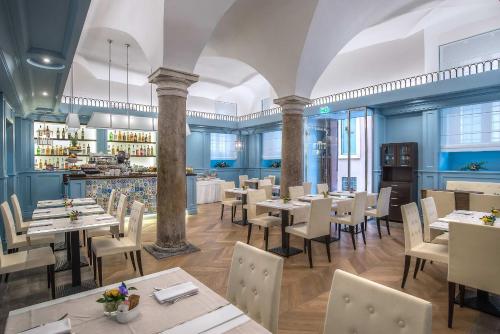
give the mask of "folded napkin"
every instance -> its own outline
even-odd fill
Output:
[[[49,209],[37,209],[33,212],[36,214],[44,213],[48,213],[52,211]]]
[[[46,226],[50,226],[54,223],[51,221],[38,221],[36,222],[30,222],[29,226],[32,227],[39,227]]]
[[[155,297],[159,303],[173,302],[175,299],[194,294],[198,293],[199,290],[198,287],[191,282],[187,282],[179,284],[154,292]]]
[[[40,326],[19,333],[28,334],[71,334],[71,323],[69,318],[65,318],[65,319],[58,321],[53,322],[44,324]]]
[[[116,218],[108,214],[100,216],[99,216],[95,218],[96,221],[100,221],[112,219]]]

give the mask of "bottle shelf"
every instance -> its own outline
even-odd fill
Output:
[[[149,158],[156,157],[156,155],[130,155],[131,158]]]
[[[35,157],[69,157],[69,155],[63,154],[65,155],[55,154],[51,155],[43,154],[35,154]],[[77,157],[87,157],[90,155],[88,154],[78,154]]]
[[[96,139],[77,139],[78,142],[96,142]],[[47,138],[54,141],[63,141],[68,142],[72,140],[70,139],[63,139],[51,138]],[[35,137],[33,138],[36,140],[39,138]]]
[[[116,143],[133,144],[156,144],[156,142],[147,142],[131,141],[113,141],[115,140],[111,141],[109,140],[106,142],[111,143]]]

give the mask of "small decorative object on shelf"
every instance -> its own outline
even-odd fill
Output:
[[[270,167],[273,168],[281,168],[281,161],[274,161],[271,165]]]
[[[138,290],[133,287],[128,287],[123,281],[120,286],[116,288],[111,289],[104,292],[101,298],[100,298],[95,302],[103,304],[104,310],[104,314],[108,316],[116,315],[119,307],[122,304],[128,305],[128,309],[129,311],[137,307],[139,302],[139,295],[129,295],[129,291]],[[121,308],[121,309],[123,313],[123,308]]]
[[[78,220],[78,218],[81,214],[82,213],[76,210],[73,210],[69,215],[70,221],[73,222],[77,220]]]
[[[285,204],[289,202],[290,202],[291,198],[290,200],[290,197],[286,196],[282,196],[281,198]]]
[[[493,213],[492,215],[486,216],[484,216],[480,218],[485,225],[493,226],[496,220],[496,217]]]
[[[216,163],[215,166],[215,167],[220,168],[225,168],[229,167],[229,164],[227,162],[223,161],[220,161]]]
[[[484,168],[485,162],[483,161],[479,161],[481,162],[471,162],[462,168],[461,170],[477,171],[482,170],[486,170],[485,166]]]

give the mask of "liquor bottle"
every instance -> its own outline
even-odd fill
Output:
[[[60,131],[58,126],[56,133],[56,139],[60,139]]]
[[[85,135],[84,130],[82,127],[81,134],[81,140],[85,140]]]
[[[150,150],[151,156],[154,156],[154,149],[152,146]]]
[[[42,125],[40,125],[39,128],[38,132],[37,130],[39,136],[42,132]]]
[[[43,169],[43,166],[42,159],[39,160],[39,166],[38,164],[39,169]]]
[[[136,134],[135,132],[133,141],[136,142],[137,142],[138,138],[137,137],[137,132]]]
[[[111,131],[109,131],[109,141],[113,141],[113,132]]]
[[[122,141],[122,135],[120,130],[118,133],[118,141]]]
[[[115,146],[112,146],[111,154],[114,156],[115,154]]]
[[[55,166],[56,169],[59,169],[59,157],[56,161]]]
[[[127,152],[130,157],[131,151],[131,150],[130,146],[128,146],[127,151]]]
[[[90,150],[90,146],[88,143],[87,148],[87,155],[90,155],[91,151]]]
[[[47,167],[47,159],[45,159],[44,162],[44,169],[48,168]]]
[[[63,128],[62,131],[61,135],[61,139],[65,139],[65,128]]]
[[[66,160],[64,163],[64,169],[68,169],[68,163]]]
[[[72,136],[70,132],[67,132],[68,141],[69,140],[73,139],[72,138]]]
[[[37,146],[37,149],[36,154],[39,155],[41,154],[40,146]]]
[[[140,156],[140,149],[138,145],[136,152],[136,156]]]
[[[151,133],[149,133],[148,136],[148,142],[151,143],[152,142]]]

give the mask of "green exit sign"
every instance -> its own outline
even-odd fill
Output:
[[[320,107],[319,112],[320,110],[320,114],[325,114],[330,112],[330,107],[328,106],[323,106],[325,107]]]

